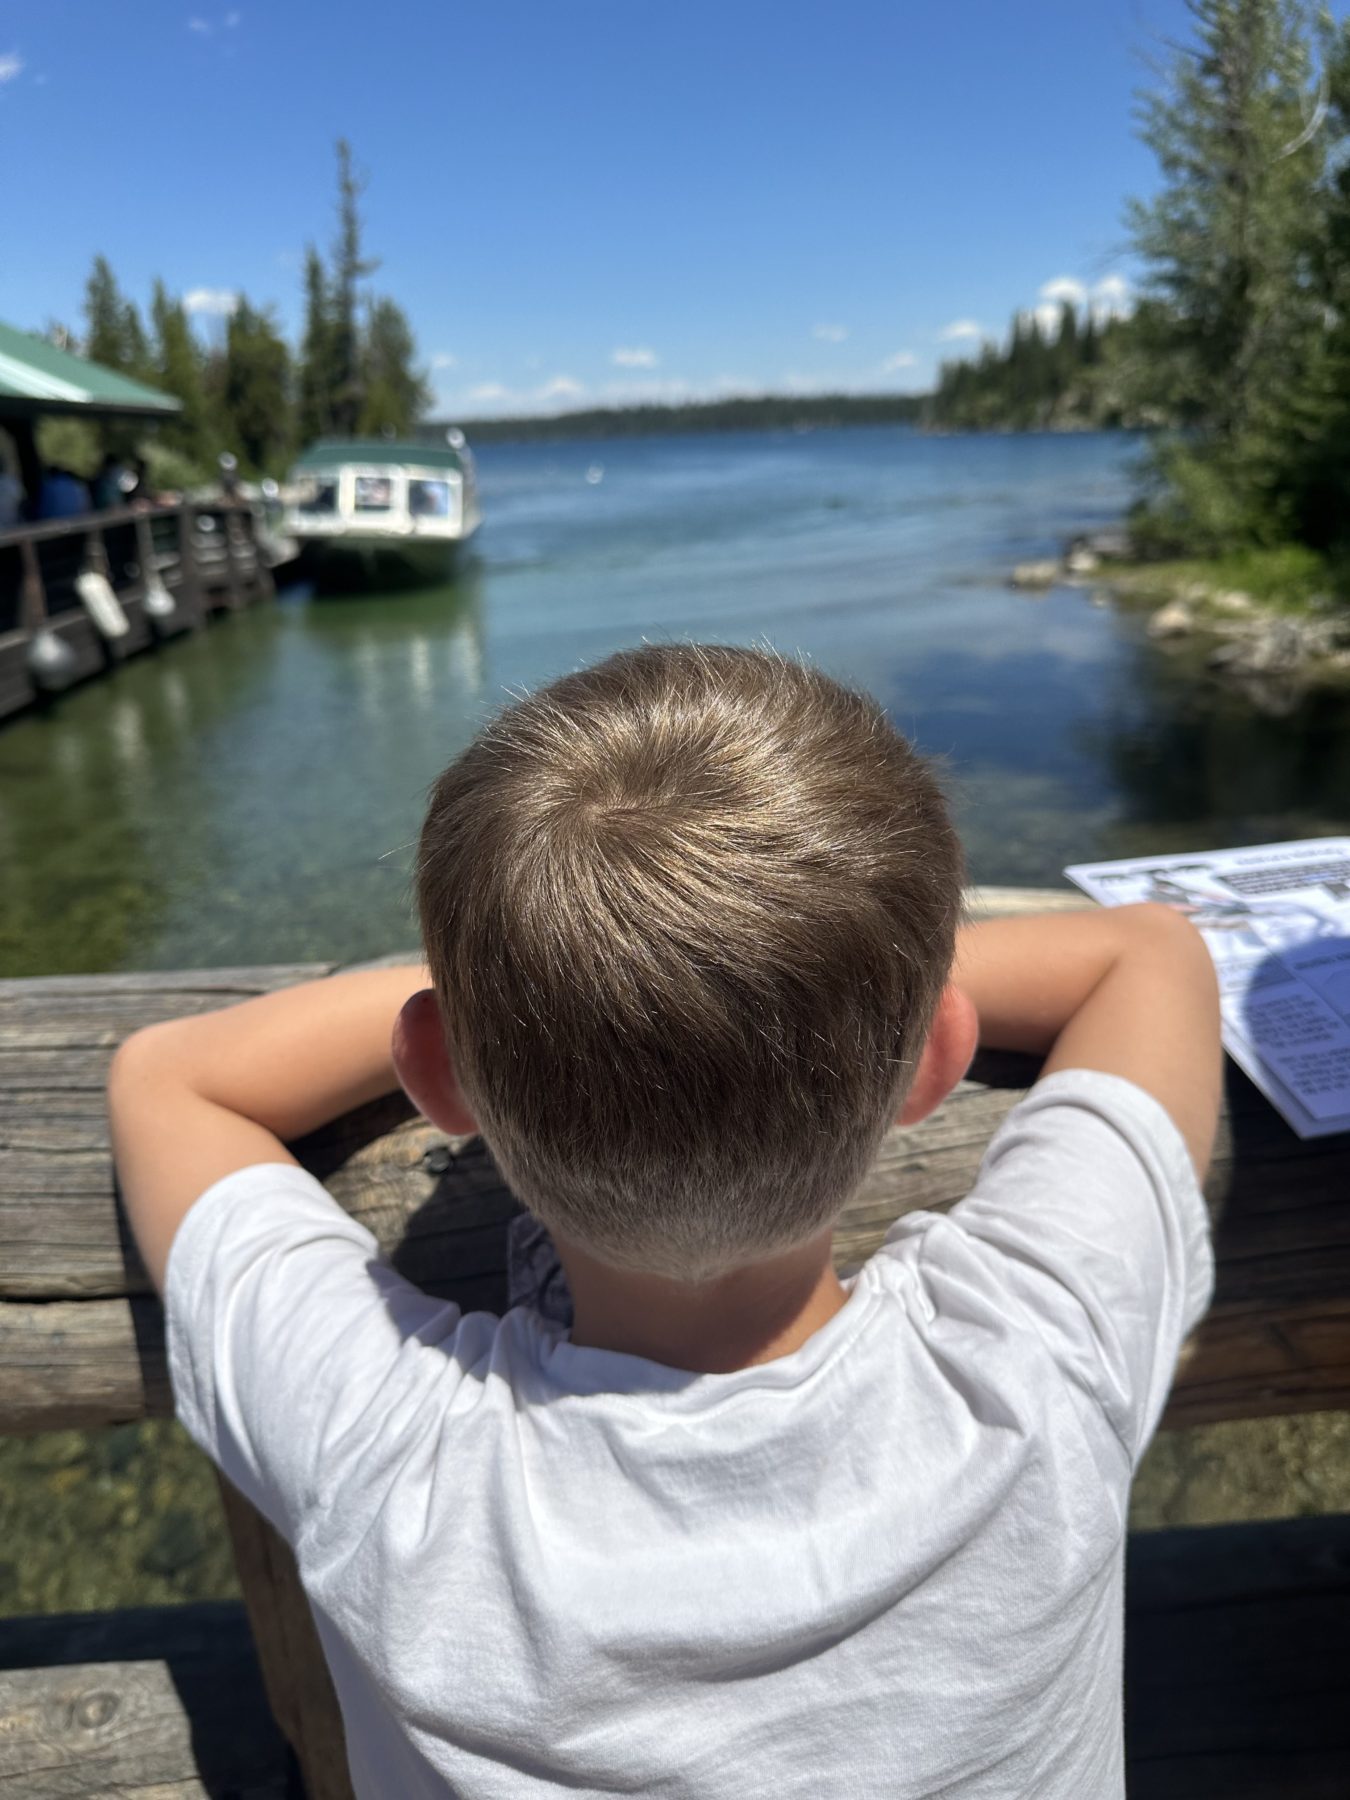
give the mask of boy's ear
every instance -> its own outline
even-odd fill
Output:
[[[942,995],[920,1059],[919,1068],[904,1100],[896,1122],[902,1126],[916,1124],[931,1113],[967,1073],[978,1043],[978,1021],[974,1005],[961,989],[949,982]]]
[[[464,1097],[449,1052],[439,1006],[433,989],[424,989],[413,995],[402,1007],[395,1024],[392,1042],[393,1061],[399,1081],[408,1097],[428,1120],[451,1136],[471,1136],[478,1130],[476,1121]]]

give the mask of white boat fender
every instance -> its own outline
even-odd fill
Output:
[[[117,640],[126,635],[130,628],[125,612],[116,594],[106,576],[97,571],[85,570],[75,577],[75,588],[82,604],[101,635],[107,640]]]
[[[143,602],[144,613],[156,627],[167,626],[176,618],[177,606],[174,598],[159,575],[153,575],[146,581]]]
[[[35,633],[26,647],[26,661],[29,673],[36,687],[43,692],[58,692],[69,686],[78,673],[78,658],[72,646],[50,627],[44,627]]]

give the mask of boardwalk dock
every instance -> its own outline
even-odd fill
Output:
[[[109,1056],[134,1028],[333,972],[326,965],[0,981],[0,1432],[108,1425],[169,1412],[161,1316],[117,1210],[102,1096]],[[255,1662],[238,1608],[199,1607],[98,1617],[0,1621],[0,1796],[130,1794],[347,1797],[340,1720],[287,1551],[239,1497],[226,1492],[226,1510],[257,1651]],[[1350,1520],[1316,1519],[1153,1534],[1131,1541],[1127,1721],[1132,1796],[1314,1799],[1350,1792],[1350,1730],[1343,1703],[1350,1675]],[[1167,1411],[1168,1425],[1350,1406],[1350,1140],[1299,1141],[1243,1077],[1233,1069],[1208,1196],[1215,1217],[1218,1283],[1214,1306],[1187,1349]],[[478,1141],[450,1142],[393,1096],[318,1132],[295,1149],[344,1207],[369,1225],[397,1266],[430,1290],[480,1309],[504,1304],[504,1229],[518,1207]],[[857,1266],[903,1209],[950,1206],[967,1191],[991,1132],[1035,1076],[1025,1059],[988,1057],[924,1125],[890,1136],[836,1236],[840,1267]],[[992,913],[1084,904],[1069,894],[988,890],[974,902]]]
[[[181,632],[200,628],[213,613],[237,609],[274,594],[273,580],[258,542],[255,516],[249,504],[223,499],[214,501],[186,500],[175,504],[116,509],[43,524],[23,525],[0,531],[0,719],[34,704],[42,697],[115,667],[121,661]]]

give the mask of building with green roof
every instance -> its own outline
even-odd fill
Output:
[[[165,418],[181,412],[181,402],[146,385],[54,345],[45,340],[0,322],[0,422],[34,419],[46,415]]]

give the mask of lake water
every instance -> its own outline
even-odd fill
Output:
[[[872,689],[901,728],[945,761],[977,879],[1052,884],[1067,860],[1343,830],[1350,814],[1350,701],[1323,694],[1281,719],[1264,718],[1145,637],[1142,616],[1069,588],[1031,597],[1006,586],[1014,562],[1056,551],[1070,532],[1117,520],[1128,500],[1137,445],[1122,436],[928,438],[895,428],[487,447],[480,458],[486,522],[474,562],[452,587],[393,595],[318,599],[303,589],[179,641],[0,729],[0,972],[9,974],[364,956],[409,943],[408,862],[427,783],[506,695],[645,637],[767,642]]]

